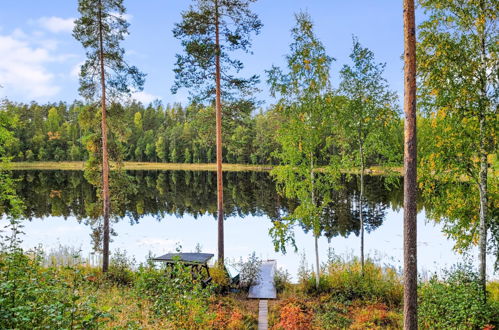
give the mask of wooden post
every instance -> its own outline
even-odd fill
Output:
[[[404,146],[404,329],[409,330],[417,330],[418,326],[417,315],[417,209],[416,205],[417,191],[417,150],[416,127],[416,38],[414,0],[404,0],[403,10],[404,32],[404,101],[405,123]]]

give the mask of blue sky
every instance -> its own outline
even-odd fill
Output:
[[[325,45],[329,55],[334,57],[331,75],[334,87],[338,85],[339,71],[343,65],[348,63],[352,44],[352,35],[356,35],[362,44],[374,51],[377,61],[387,63],[385,76],[394,90],[402,97],[403,79],[403,64],[401,58],[403,51],[402,1],[384,0],[358,0],[354,1],[334,0],[260,0],[252,6],[264,24],[261,34],[254,38],[253,54],[240,57],[245,63],[244,75],[259,74],[262,79],[260,99],[266,102],[264,106],[272,103],[265,81],[265,70],[270,68],[272,64],[284,66],[284,55],[288,52],[290,41],[290,30],[294,23],[294,13],[304,9],[310,13],[315,24],[315,32]],[[78,17],[77,0],[53,0],[47,1],[25,0],[3,0],[0,5],[0,86],[0,98],[6,97],[12,100],[26,102],[71,101],[78,98],[78,67],[85,59],[84,49],[71,36],[73,19]],[[158,98],[165,103],[187,102],[187,90],[172,96],[170,91],[174,76],[172,71],[176,53],[181,51],[180,42],[172,36],[173,25],[180,20],[180,12],[188,7],[190,0],[125,0],[130,26],[130,35],[123,44],[128,62],[139,67],[147,75],[144,91],[134,97],[146,103]]]

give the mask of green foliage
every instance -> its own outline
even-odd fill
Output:
[[[291,275],[286,269],[280,268],[275,270],[275,272],[273,280],[274,285],[278,294],[283,292],[290,287],[291,281]]]
[[[249,7],[255,0],[230,0],[226,1],[206,0],[195,1],[186,11],[182,12],[182,21],[176,24],[173,33],[174,37],[181,40],[184,53],[176,55],[175,74],[175,83],[172,89],[173,94],[184,87],[189,89],[190,94],[198,101],[214,99],[215,85],[215,57],[217,50],[215,42],[216,23],[219,23],[220,42],[221,46],[220,53],[222,77],[222,88],[224,101],[234,100],[237,92],[243,96],[248,96],[255,90],[254,85],[259,82],[258,76],[254,75],[247,79],[236,76],[243,67],[243,62],[230,56],[231,52],[238,51],[249,52],[251,45],[251,34],[258,34],[262,25],[256,14],[252,13]]]
[[[444,221],[446,232],[456,240],[458,249],[465,249],[477,243],[479,234],[485,239],[486,232],[477,231],[480,221],[492,231],[492,242],[497,256],[499,241],[499,224],[497,220],[497,175],[488,169],[490,156],[497,153],[497,121],[499,98],[499,63],[497,58],[499,31],[497,24],[499,9],[497,1],[489,0],[456,1],[444,0],[421,0],[421,6],[427,18],[418,28],[419,41],[417,47],[419,84],[418,88],[419,94],[418,103],[422,111],[421,136],[425,141],[419,150],[420,162],[418,175],[423,196],[434,205],[429,217]],[[480,219],[480,205],[489,206],[484,208]]]
[[[389,306],[397,307],[402,304],[403,290],[401,278],[394,269],[377,265],[374,261],[367,259],[362,272],[360,261],[356,258],[348,260],[344,260],[337,256],[327,263],[320,280],[319,290],[316,288],[314,279],[311,274],[301,280],[300,285],[300,290],[306,293],[326,293],[330,294],[332,298],[339,302],[346,302],[358,300],[383,303]]]
[[[113,316],[104,309],[96,306],[95,295],[82,295],[81,291],[87,284],[82,271],[78,266],[59,269],[41,267],[41,255],[36,250],[28,255],[20,249],[11,247],[0,252],[0,327],[4,329],[49,328],[67,329],[72,328],[99,329]]]
[[[320,216],[329,199],[327,195],[339,173],[334,166],[328,166],[319,176],[315,173],[319,163],[334,164],[334,157],[329,152],[334,140],[329,135],[331,129],[330,116],[332,109],[330,105],[332,97],[328,95],[330,87],[329,75],[330,65],[333,59],[326,55],[325,48],[315,35],[313,29],[313,24],[309,15],[305,13],[295,14],[296,26],[291,30],[293,41],[290,46],[290,53],[287,57],[287,73],[275,66],[267,72],[272,95],[280,98],[275,110],[285,119],[277,132],[277,139],[282,149],[273,154],[279,159],[280,165],[273,169],[271,173],[275,178],[281,194],[288,198],[298,199],[299,205],[292,213],[282,219],[276,219],[270,231],[276,250],[286,251],[286,243],[294,243],[291,231],[293,226],[297,222],[312,230],[315,237],[320,236],[322,229],[320,225]]]
[[[363,169],[373,164],[400,164],[402,160],[401,141],[386,139],[387,135],[394,138],[398,135],[389,132],[397,125],[397,120],[400,111],[397,106],[397,95],[389,89],[387,81],[383,76],[386,64],[374,62],[374,53],[367,48],[362,47],[357,38],[353,37],[353,51],[350,55],[353,65],[344,65],[341,71],[341,81],[339,91],[344,96],[343,103],[336,114],[337,127],[342,143],[341,161],[349,168],[355,167]]]
[[[134,260],[127,257],[126,251],[117,250],[111,255],[109,268],[105,275],[106,280],[110,282],[111,284],[121,286],[129,286],[133,284],[134,280],[134,274],[133,272]]]
[[[8,166],[10,158],[6,156],[6,151],[17,141],[13,132],[17,124],[17,117],[10,116],[5,110],[7,102],[2,101],[0,108],[0,214],[7,214],[11,220],[20,217],[24,208],[22,200],[16,196],[15,182],[8,171]]]
[[[260,271],[262,260],[256,256],[256,252],[253,252],[246,261],[241,260],[234,265],[239,272],[239,286],[244,290],[248,290],[252,285],[256,285],[260,280]]]
[[[73,32],[73,36],[86,50],[87,59],[80,69],[80,86],[79,90],[82,96],[89,100],[99,100],[101,96],[101,55],[105,62],[106,78],[106,91],[111,100],[122,95],[130,95],[132,86],[137,89],[142,90],[145,75],[141,73],[136,67],[130,65],[124,61],[125,50],[119,45],[128,33],[129,23],[124,19],[126,11],[122,0],[79,0],[78,7],[81,17],[76,20]]]
[[[204,288],[201,282],[193,279],[189,269],[184,267],[178,262],[174,267],[166,269],[157,269],[150,267],[141,266],[138,271],[137,275],[136,288],[138,294],[147,296],[152,304],[152,308],[158,317],[164,317],[172,323],[177,328],[193,328],[200,327],[215,317],[210,311],[206,302],[208,298],[212,293],[212,288],[208,287]]]
[[[421,284],[418,292],[419,300],[418,316],[421,327],[425,329],[482,329],[485,325],[493,323],[497,326],[499,319],[493,320],[493,308],[491,304],[485,302],[485,297],[480,285],[478,273],[472,271],[470,265],[460,265],[455,268],[445,272],[443,278],[439,279],[436,275],[427,282]]]

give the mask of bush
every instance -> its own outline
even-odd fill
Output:
[[[212,309],[215,311],[215,317],[209,324],[209,329],[254,329],[258,326],[258,321],[255,315],[246,312],[238,306],[238,302],[234,299],[230,297],[224,297],[219,300],[218,299]]]
[[[313,315],[312,311],[308,308],[306,304],[295,299],[288,299],[280,304],[280,310],[278,322],[274,325],[273,329],[295,330],[308,329],[312,329]]]
[[[128,257],[125,251],[118,250],[111,255],[110,263],[108,271],[105,275],[106,280],[113,284],[120,286],[129,286],[133,283],[134,279],[134,273],[132,269],[136,260],[128,258]]]
[[[189,268],[178,263],[172,268],[164,269],[158,269],[151,267],[139,267],[138,276],[135,287],[139,295],[147,295],[152,304],[153,311],[160,317],[164,317],[172,323],[177,328],[194,328],[211,321],[215,316],[209,312],[207,301],[212,293],[212,287],[210,286],[203,288],[201,281],[193,279]]]
[[[107,312],[96,307],[96,299],[94,295],[83,296],[79,295],[87,283],[80,268],[71,266],[54,268],[45,268],[41,266],[42,256],[37,252],[27,255],[20,249],[16,248],[8,251],[0,251],[0,329],[27,329],[35,327],[40,328],[68,329],[73,328],[97,329],[110,320],[111,315]]]
[[[349,328],[352,329],[398,329],[402,328],[402,315],[393,311],[389,311],[386,305],[381,303],[380,303],[354,308],[352,312],[352,322]]]
[[[212,284],[215,288],[216,292],[226,292],[230,285],[231,280],[230,279],[226,270],[217,263],[213,268],[210,268],[210,275],[212,279]]]
[[[291,281],[290,279],[291,277],[290,273],[286,270],[281,268],[277,269],[276,269],[273,280],[277,293],[281,293],[286,289],[290,287]]]
[[[479,277],[477,273],[472,270],[470,265],[459,265],[449,271],[444,272],[444,276],[442,280],[436,276],[432,277],[429,281],[420,285],[418,297],[419,303],[418,315],[421,328],[426,329],[481,329],[492,321],[492,306],[486,303],[484,295],[479,282]]]
[[[257,256],[255,252],[253,252],[244,263],[241,258],[240,262],[235,265],[235,267],[239,272],[240,282],[239,284],[241,289],[248,290],[252,286],[258,284],[260,277],[260,270],[262,262]]]
[[[349,312],[348,305],[327,299],[330,297],[325,297],[325,299],[320,299],[316,311],[316,322],[319,323],[319,328],[324,329],[344,329],[349,327],[352,322]]]
[[[360,262],[356,259],[345,261],[339,258],[330,261],[321,275],[319,283],[319,290],[317,290],[314,278],[311,273],[306,280],[301,283],[301,290],[307,294],[329,293],[338,301],[353,301],[359,299],[374,302],[381,302],[391,306],[398,306],[402,303],[403,289],[401,279],[394,269],[376,265],[372,260],[366,260],[364,267],[364,271],[362,273]]]

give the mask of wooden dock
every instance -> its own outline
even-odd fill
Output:
[[[268,300],[260,300],[259,303],[258,325],[258,330],[268,330]]]
[[[260,277],[259,282],[255,285],[251,286],[249,290],[248,298],[253,299],[277,299],[276,289],[274,285],[274,277],[276,266],[276,260],[269,260],[263,262],[260,268]]]

